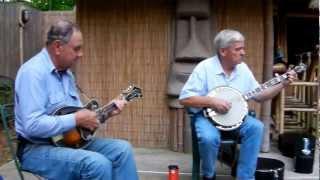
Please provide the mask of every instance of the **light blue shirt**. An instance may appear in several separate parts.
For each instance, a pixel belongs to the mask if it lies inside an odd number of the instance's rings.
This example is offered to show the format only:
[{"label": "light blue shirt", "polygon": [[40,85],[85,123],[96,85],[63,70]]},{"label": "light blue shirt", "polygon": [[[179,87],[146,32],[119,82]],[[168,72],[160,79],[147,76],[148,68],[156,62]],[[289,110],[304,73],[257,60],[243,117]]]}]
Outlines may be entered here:
[{"label": "light blue shirt", "polygon": [[[179,98],[180,100],[183,99],[194,96],[205,96],[215,88],[221,86],[228,86],[234,88],[238,90],[243,94],[250,91],[255,89],[255,88],[259,87],[259,83],[257,82],[248,66],[243,62],[237,65],[230,75],[225,74],[217,55],[215,56],[202,61],[195,67],[195,68],[182,89]],[[201,110],[198,108],[192,108],[192,111],[197,112]]]},{"label": "light blue shirt", "polygon": [[59,108],[65,106],[82,106],[75,84],[74,78],[70,70],[60,73],[56,69],[45,47],[42,51],[22,65],[17,74],[15,85],[15,117],[16,119],[15,124],[17,133],[25,138],[35,142],[42,142],[44,138],[48,138],[60,134],[69,130],[76,126],[75,115],[71,114],[56,116],[52,115],[53,112]]}]

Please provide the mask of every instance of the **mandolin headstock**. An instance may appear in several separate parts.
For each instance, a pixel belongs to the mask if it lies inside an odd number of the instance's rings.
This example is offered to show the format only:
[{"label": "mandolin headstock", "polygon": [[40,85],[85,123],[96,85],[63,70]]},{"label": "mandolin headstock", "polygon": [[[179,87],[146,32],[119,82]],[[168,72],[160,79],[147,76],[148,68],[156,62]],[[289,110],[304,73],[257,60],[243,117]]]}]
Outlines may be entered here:
[{"label": "mandolin headstock", "polygon": [[128,89],[123,90],[121,93],[122,98],[123,98],[127,101],[131,101],[136,98],[141,98],[142,96],[142,89],[134,85],[130,85],[126,88]]}]

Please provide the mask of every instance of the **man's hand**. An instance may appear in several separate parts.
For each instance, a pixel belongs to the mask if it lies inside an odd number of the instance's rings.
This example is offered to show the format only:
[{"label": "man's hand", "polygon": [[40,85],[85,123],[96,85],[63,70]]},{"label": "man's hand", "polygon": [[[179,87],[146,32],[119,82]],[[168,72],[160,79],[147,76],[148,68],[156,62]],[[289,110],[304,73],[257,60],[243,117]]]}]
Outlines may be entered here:
[{"label": "man's hand", "polygon": [[126,100],[120,99],[115,99],[113,100],[109,103],[114,103],[117,108],[113,111],[112,111],[110,115],[112,116],[120,114],[125,106],[126,106],[128,102]]},{"label": "man's hand", "polygon": [[230,109],[232,106],[233,105],[229,102],[225,100],[219,98],[209,97],[212,99],[212,103],[210,104],[212,104],[211,108],[218,113],[223,114],[227,113]]},{"label": "man's hand", "polygon": [[286,73],[288,74],[288,78],[282,82],[283,86],[286,87],[294,81],[297,80],[297,74],[294,70],[290,70]]},{"label": "man's hand", "polygon": [[98,119],[97,121],[96,113],[87,109],[83,109],[81,110],[76,112],[75,115],[76,122],[76,126],[82,127],[90,130],[93,131],[97,128],[98,128],[99,124]]}]

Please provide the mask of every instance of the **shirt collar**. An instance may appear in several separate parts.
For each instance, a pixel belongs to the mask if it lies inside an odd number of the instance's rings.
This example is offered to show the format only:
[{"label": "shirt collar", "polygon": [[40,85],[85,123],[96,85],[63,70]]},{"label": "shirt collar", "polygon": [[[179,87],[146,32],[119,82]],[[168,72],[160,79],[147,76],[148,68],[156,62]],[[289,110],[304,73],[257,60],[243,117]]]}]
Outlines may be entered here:
[{"label": "shirt collar", "polygon": [[217,55],[214,61],[214,67],[215,65],[217,72],[216,70],[216,75],[224,74],[224,70],[223,70],[220,60],[218,56]]},{"label": "shirt collar", "polygon": [[[220,75],[225,74],[225,73],[222,67],[220,60],[218,56],[217,55],[214,62],[214,66],[217,68],[216,75]],[[230,76],[230,77],[237,76],[239,71],[238,68],[239,70],[239,63],[232,72]]]},{"label": "shirt collar", "polygon": [[46,48],[44,48],[43,47],[42,52],[46,58],[45,58],[50,72],[53,73],[51,72],[56,72],[56,69],[48,52]]},{"label": "shirt collar", "polygon": [[61,73],[62,74],[66,73],[66,74],[70,75],[71,71],[69,69],[64,71],[63,73],[62,71],[62,73],[58,71],[54,65],[50,56],[46,48],[44,48],[43,47],[42,52],[46,58],[45,58],[50,72],[53,73],[57,74]]}]

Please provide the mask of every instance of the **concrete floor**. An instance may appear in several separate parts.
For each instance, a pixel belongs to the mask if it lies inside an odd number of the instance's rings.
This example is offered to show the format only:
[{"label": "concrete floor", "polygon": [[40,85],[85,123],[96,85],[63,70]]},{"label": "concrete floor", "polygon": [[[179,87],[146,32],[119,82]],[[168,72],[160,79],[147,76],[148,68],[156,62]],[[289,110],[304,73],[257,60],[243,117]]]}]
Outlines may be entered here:
[{"label": "concrete floor", "polygon": [[[179,166],[180,172],[180,180],[191,180],[192,164],[192,159],[191,154],[178,153],[163,149],[148,149],[136,148],[135,151],[137,164],[141,180],[166,180],[167,178],[168,165],[175,164]],[[314,164],[313,173],[309,174],[295,173],[294,170],[294,159],[283,156],[281,154],[276,148],[272,148],[270,153],[260,153],[259,157],[265,157],[272,158],[280,160],[285,163],[285,171],[284,180],[319,180],[319,152],[318,147],[315,155],[315,160]],[[217,174],[217,180],[230,180],[234,179],[230,176],[230,168],[222,163],[218,163],[216,168]]]},{"label": "concrete floor", "polygon": [[[192,160],[191,154],[179,153],[164,149],[157,149],[135,148],[134,151],[140,178],[140,180],[167,180],[168,165],[175,164],[179,166],[180,172],[180,180],[191,180]],[[259,157],[266,157],[278,159],[285,163],[285,171],[284,180],[319,180],[319,152],[318,147],[315,156],[315,161],[313,170],[313,174],[307,174],[295,173],[293,169],[293,159],[281,155],[276,148],[272,148],[270,153],[261,153]],[[17,180],[19,179],[16,171],[14,167],[13,163],[8,163],[0,167],[0,174],[4,176],[5,180]],[[230,175],[230,168],[222,163],[218,163],[217,168],[217,180],[231,180],[232,178]],[[25,173],[25,180],[36,180],[37,178],[29,173]]]}]

